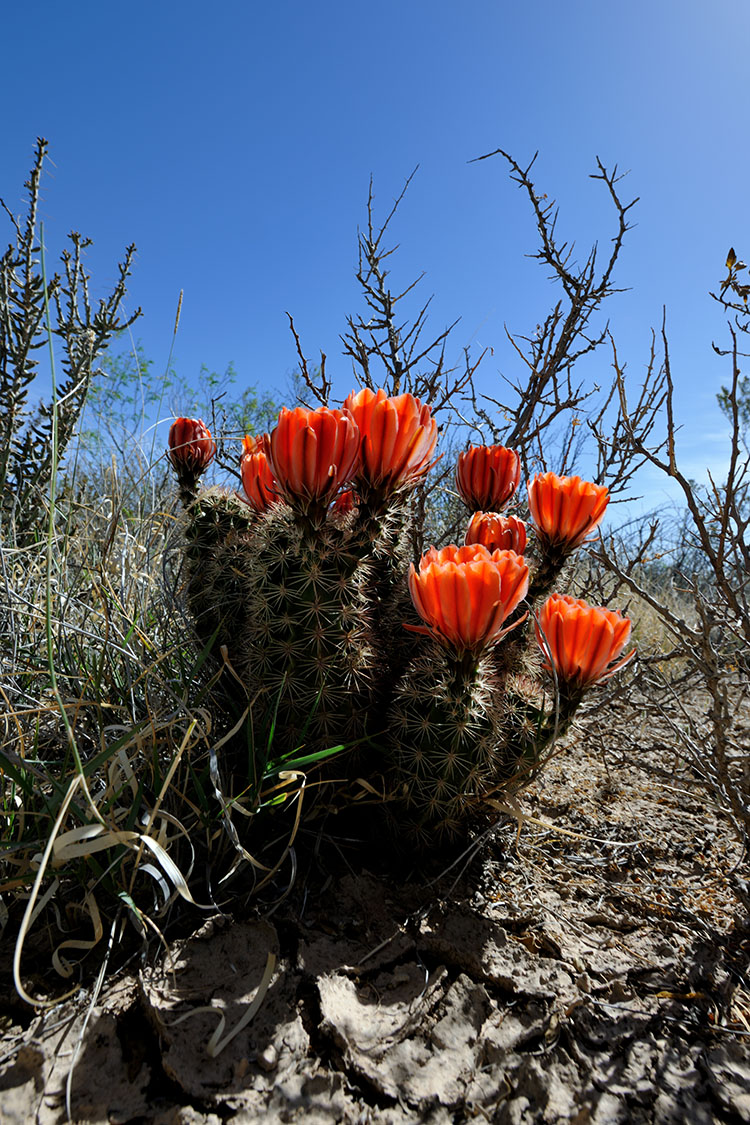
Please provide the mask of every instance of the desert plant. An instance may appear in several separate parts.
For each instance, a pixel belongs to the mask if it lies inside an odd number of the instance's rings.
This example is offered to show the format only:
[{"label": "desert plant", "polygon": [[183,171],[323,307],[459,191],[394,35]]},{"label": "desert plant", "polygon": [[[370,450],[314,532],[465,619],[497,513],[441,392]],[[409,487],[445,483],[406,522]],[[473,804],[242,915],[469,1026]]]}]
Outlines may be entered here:
[{"label": "desert plant", "polygon": [[[383,778],[389,799],[399,808],[399,827],[426,846],[462,832],[506,791],[521,787],[533,776],[553,738],[566,729],[588,686],[601,679],[627,643],[629,621],[574,601],[565,613],[537,619],[539,643],[558,686],[551,705],[545,705],[523,631],[527,615],[517,611],[530,590],[530,564],[514,550],[492,550],[478,543],[432,550],[407,570],[407,496],[428,469],[438,434],[429,409],[408,393],[394,396],[367,388],[348,397],[344,410],[284,410],[262,449],[252,442],[242,460],[247,502],[215,489],[197,492],[197,479],[212,457],[212,440],[202,423],[181,419],[172,429],[170,454],[188,516],[187,533],[190,603],[202,636],[219,637],[242,688],[238,703],[252,699],[256,710],[276,718],[278,738],[290,747],[304,739],[314,752],[330,744],[368,740],[369,750],[336,767],[350,777]],[[608,497],[606,488],[549,473],[536,475],[528,489],[536,537],[530,605],[546,596],[568,557],[602,520]],[[519,486],[520,458],[502,447],[476,447],[460,457],[456,481],[471,513],[479,501],[493,509],[503,509]],[[346,489],[347,505],[336,499]]]},{"label": "desert plant", "polygon": [[[570,556],[542,522],[525,561],[520,561],[520,515],[501,511],[508,493],[485,496],[490,512],[465,511],[453,470],[460,453],[477,462],[468,437],[497,446],[502,416],[489,401],[471,417],[475,364],[466,352],[453,368],[445,359],[449,328],[423,342],[428,301],[410,321],[403,313],[412,286],[392,292],[384,237],[395,211],[377,228],[371,192],[358,272],[368,310],[349,319],[344,345],[360,384],[349,397],[346,413],[332,409],[324,358],[317,369],[306,362],[298,339],[301,393],[322,410],[290,415],[272,438],[245,440],[239,472],[246,495],[198,486],[212,440],[179,419],[170,444],[187,512],[184,571],[176,564],[171,516],[154,503],[127,504],[113,467],[93,475],[47,580],[41,554],[19,555],[5,532],[1,575],[10,611],[2,624],[3,689],[10,706],[3,720],[3,815],[10,847],[3,860],[5,884],[24,909],[43,884],[34,857],[42,850],[57,865],[46,902],[68,896],[94,922],[93,904],[114,903],[146,933],[162,923],[177,896],[185,896],[193,846],[207,858],[206,900],[240,871],[255,876],[249,891],[271,876],[278,860],[252,853],[247,838],[260,808],[300,807],[308,766],[333,759],[336,775],[386,795],[399,823],[424,844],[460,833],[532,778],[601,668],[575,632],[544,636],[541,649],[518,600],[529,580],[539,611]],[[552,313],[543,393],[535,371],[518,391],[559,420],[567,414],[558,466],[568,471],[586,396],[570,376],[591,316],[611,290],[612,261],[588,295],[569,287],[572,274],[552,242],[547,250],[571,301],[571,314]],[[532,466],[541,432],[532,414],[512,408],[510,415],[522,464]],[[42,636],[45,603],[62,704],[52,697]],[[602,514],[589,510],[580,526],[569,509],[561,526],[569,548]],[[616,662],[627,625],[603,631],[597,652]],[[468,520],[506,538],[462,543]],[[439,615],[443,586],[464,595],[448,619]],[[611,446],[600,468],[614,489],[620,468]],[[621,241],[627,226],[612,176],[600,171],[618,209]],[[564,507],[579,486],[559,476],[557,486]],[[82,768],[73,759],[60,708],[69,719]],[[442,421],[442,462],[435,459],[436,420]],[[555,411],[555,387],[560,379],[571,387]],[[60,847],[57,842],[67,815],[77,822]],[[205,412],[217,439],[219,462],[224,435]],[[183,590],[192,609],[194,632],[184,615]],[[359,435],[351,459],[352,425]]]},{"label": "desert plant", "polygon": [[[312,707],[317,709],[318,733],[371,737],[378,743],[370,758],[394,796],[408,807],[415,831],[425,837],[456,831],[485,797],[529,781],[551,741],[569,722],[581,696],[557,684],[554,707],[542,702],[530,631],[523,625],[504,641],[498,621],[467,648],[454,631],[442,636],[434,621],[432,636],[422,643],[403,632],[403,622],[422,630],[407,585],[407,554],[417,575],[445,565],[449,584],[473,573],[468,555],[430,561],[425,534],[454,551],[466,531],[460,496],[462,484],[490,486],[512,461],[513,471],[491,502],[483,492],[480,503],[491,510],[501,509],[516,489],[521,468],[544,463],[543,443],[558,429],[563,468],[572,463],[584,416],[605,417],[616,383],[597,405],[573,374],[576,362],[606,341],[606,326],[593,333],[591,320],[614,289],[613,272],[628,226],[629,204],[620,201],[617,176],[598,164],[596,178],[604,184],[616,210],[617,229],[609,257],[600,270],[594,248],[580,268],[555,236],[556,212],[537,193],[526,169],[505,157],[533,205],[543,245],[539,255],[565,292],[528,345],[527,376],[515,386],[518,404],[477,396],[473,381],[476,365],[465,352],[462,364],[450,366],[445,350],[450,328],[424,340],[428,300],[410,318],[401,311],[416,282],[393,291],[385,237],[403,193],[380,226],[375,222],[371,187],[366,230],[360,235],[357,277],[365,299],[366,314],[349,316],[342,343],[363,391],[352,393],[346,403],[354,415],[360,394],[386,404],[395,419],[404,400],[442,420],[451,451],[458,456],[467,431],[462,405],[473,411],[470,427],[491,437],[458,457],[461,467],[473,456],[476,472],[460,471],[454,484],[452,465],[441,464],[376,494],[355,465],[342,482],[339,459],[323,430],[334,425],[325,355],[316,369],[307,360],[290,317],[300,363],[300,393],[321,405],[318,411],[297,409],[296,446],[287,437],[286,411],[269,442],[248,446],[242,463],[247,506],[234,495],[207,489],[188,502],[187,546],[192,607],[203,637],[215,636],[225,649],[248,698],[273,700],[293,742]],[[537,531],[530,574],[531,604],[542,603],[573,552],[601,520],[609,492],[623,488],[635,465],[618,456],[616,441],[600,450],[598,483],[548,473],[531,481],[529,496]],[[405,763],[402,745],[418,744],[427,769],[425,784],[409,785],[416,770]],[[438,770],[439,746],[449,740],[462,764],[450,781]],[[498,467],[486,473],[478,463],[489,447],[518,449],[497,455]],[[393,438],[378,449],[380,476],[389,474]],[[367,462],[371,420],[366,410],[357,420]],[[430,730],[423,698],[443,699]],[[467,503],[475,527],[480,496],[470,489]],[[434,793],[451,790],[451,800],[435,804]],[[447,706],[460,681],[462,704]],[[499,574],[494,544],[488,573]],[[315,491],[304,475],[315,468]],[[304,728],[315,745],[315,723]],[[336,493],[351,484],[353,497]],[[473,739],[482,728],[483,750]],[[363,774],[361,757],[352,768]]]},{"label": "desert plant", "polygon": [[[150,467],[147,451],[123,446],[123,455],[140,459],[138,471],[122,482],[114,458],[70,458],[66,482],[57,477],[62,456],[74,447],[82,409],[107,341],[134,321],[119,317],[133,250],[129,248],[112,295],[93,308],[83,258],[88,241],[73,233],[72,250],[63,252],[63,275],[47,280],[44,239],[36,220],[46,143],[40,140],[28,186],[29,204],[26,220],[16,220],[6,206],[17,236],[0,262],[0,525],[0,748],[0,929],[21,917],[14,969],[18,991],[29,1000],[21,982],[23,945],[33,920],[48,911],[53,966],[66,978],[76,970],[65,958],[99,949],[105,925],[111,925],[108,957],[121,919],[128,916],[145,939],[180,896],[194,902],[187,885],[195,842],[221,864],[222,848],[246,857],[231,821],[236,801],[247,800],[250,810],[281,802],[295,789],[294,752],[278,760],[271,735],[258,729],[274,778],[264,773],[237,795],[225,792],[210,754],[239,716],[214,720],[203,706],[209,672],[205,654],[183,638],[184,616],[173,587],[180,575],[170,570],[174,516],[159,505],[141,480]],[[35,352],[49,346],[51,397],[35,411],[26,405],[33,384],[45,377]],[[81,917],[82,924],[71,929],[57,912],[58,902]],[[63,379],[56,379],[56,353],[62,351]],[[127,371],[113,393],[128,389]],[[55,939],[56,918],[65,934]],[[148,374],[139,357],[139,379]]]},{"label": "desert plant", "polygon": [[[603,601],[629,596],[658,622],[659,645],[642,653],[634,696],[636,707],[662,711],[666,700],[683,715],[674,725],[675,732],[697,775],[745,842],[749,834],[750,773],[743,733],[743,714],[750,689],[745,652],[750,634],[748,611],[748,498],[747,377],[740,371],[738,339],[750,329],[747,300],[750,289],[740,278],[745,265],[731,249],[717,299],[736,319],[730,326],[731,347],[714,349],[731,361],[731,379],[717,397],[730,426],[728,467],[724,480],[702,489],[683,473],[678,462],[673,382],[666,329],[652,335],[646,376],[634,394],[607,325],[594,330],[591,319],[614,289],[613,273],[628,227],[628,213],[635,202],[621,202],[618,175],[599,164],[594,177],[605,185],[615,209],[617,226],[608,257],[599,269],[595,246],[581,265],[574,262],[571,244],[558,239],[556,205],[535,187],[530,175],[534,160],[525,169],[501,149],[490,155],[503,157],[530,203],[539,235],[538,257],[564,294],[533,333],[511,339],[529,374],[512,385],[513,399],[484,398],[508,420],[503,427],[475,398],[477,422],[492,441],[517,446],[522,457],[544,467],[550,448],[558,447],[558,464],[566,472],[572,456],[580,456],[585,435],[596,443],[596,480],[614,496],[623,493],[646,463],[674,481],[684,501],[681,509],[656,513],[608,536],[571,578],[571,584],[598,589]],[[573,374],[575,361],[610,342],[613,375],[599,400]]]},{"label": "desert plant", "polygon": [[[77,232],[70,233],[71,248],[62,251],[62,275],[54,274],[45,287],[41,266],[41,241],[38,226],[38,207],[47,141],[38,139],[34,164],[27,184],[28,202],[25,219],[17,218],[3,200],[2,205],[14,228],[14,238],[0,261],[0,525],[14,528],[19,544],[39,535],[54,458],[60,459],[73,436],[98,360],[110,337],[131,325],[140,313],[139,309],[125,320],[119,317],[135,247],[130,245],[118,270],[118,280],[110,295],[92,308],[90,281],[82,260],[90,241]],[[36,352],[47,345],[46,306],[54,308],[55,322],[52,331],[63,343],[62,369],[64,376],[57,388],[57,405],[45,401],[34,409],[27,404],[29,389],[40,373]]]},{"label": "desert plant", "polygon": [[[37,915],[48,940],[52,966],[63,979],[75,978],[85,957],[116,959],[138,936],[144,943],[159,935],[181,902],[213,909],[227,897],[229,882],[240,867],[245,877],[234,898],[253,893],[283,857],[294,830],[294,815],[275,831],[279,844],[259,839],[256,858],[247,851],[247,828],[260,810],[295,804],[306,760],[292,748],[282,753],[259,723],[245,733],[247,716],[227,709],[221,714],[208,707],[208,689],[214,704],[227,671],[210,669],[208,652],[189,642],[189,627],[172,583],[181,580],[164,562],[174,555],[174,518],[166,511],[142,519],[114,517],[107,494],[81,513],[48,585],[43,549],[32,546],[20,554],[4,543],[0,556],[5,617],[0,628],[0,839],[0,928],[18,927],[16,982],[22,997],[31,999],[22,983],[28,964],[23,947]],[[216,757],[235,726],[248,738],[247,767],[238,790],[232,789]],[[44,632],[44,601],[48,601],[57,690],[68,721],[69,739],[51,688]],[[256,778],[251,771],[262,746],[264,767]],[[199,876],[204,859],[211,866],[206,880]],[[259,749],[251,754],[251,732]]]},{"label": "desert plant", "polygon": [[[731,362],[731,380],[720,397],[730,423],[728,466],[722,481],[711,479],[708,487],[698,487],[679,467],[674,406],[674,385],[666,329],[662,327],[661,363],[649,365],[646,384],[663,396],[665,404],[665,433],[657,447],[650,443],[628,398],[623,370],[613,348],[622,434],[633,457],[644,458],[679,487],[685,510],[672,536],[657,516],[630,551],[605,541],[594,556],[616,579],[619,588],[632,592],[650,609],[673,640],[668,657],[681,669],[678,679],[671,677],[660,654],[643,661],[651,707],[676,704],[679,717],[671,720],[676,737],[705,788],[727,816],[745,845],[750,837],[750,769],[743,714],[750,696],[750,665],[747,659],[750,633],[750,549],[747,542],[750,457],[743,441],[743,398],[737,326],[729,325],[731,348],[716,350]],[[656,555],[663,571],[668,565],[670,581],[660,589],[649,577],[649,562]],[[675,586],[681,594],[678,604],[669,593]]]}]

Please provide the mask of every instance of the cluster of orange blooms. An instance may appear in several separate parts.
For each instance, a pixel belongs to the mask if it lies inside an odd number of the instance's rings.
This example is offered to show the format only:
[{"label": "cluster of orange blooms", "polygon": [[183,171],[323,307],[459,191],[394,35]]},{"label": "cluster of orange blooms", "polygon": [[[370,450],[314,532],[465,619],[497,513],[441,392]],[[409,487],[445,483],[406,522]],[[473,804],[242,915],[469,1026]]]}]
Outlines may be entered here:
[{"label": "cluster of orange blooms", "polygon": [[[432,467],[438,429],[429,407],[408,393],[388,398],[385,391],[365,389],[349,394],[341,409],[283,409],[271,435],[244,438],[240,473],[247,503],[260,514],[281,500],[304,514],[350,510],[360,502],[376,505],[414,485]],[[411,627],[429,634],[460,655],[467,651],[477,656],[519,623],[504,624],[529,592],[529,568],[523,556],[527,541],[526,523],[514,515],[501,513],[515,495],[520,481],[520,458],[515,451],[499,446],[476,446],[458,456],[456,486],[472,515],[463,545],[429,550],[409,572],[408,583],[413,602],[425,625]],[[630,621],[617,613],[565,595],[551,594],[535,618],[535,631],[549,670],[561,681],[584,687],[606,679],[634,654],[621,657],[630,636]],[[564,477],[548,472],[537,474],[528,484],[528,507],[540,549],[564,558],[580,545],[601,522],[609,499],[607,489],[577,477]],[[181,467],[198,475],[211,461],[216,447],[204,422],[182,418],[174,422],[169,435],[170,459],[179,473]]]}]

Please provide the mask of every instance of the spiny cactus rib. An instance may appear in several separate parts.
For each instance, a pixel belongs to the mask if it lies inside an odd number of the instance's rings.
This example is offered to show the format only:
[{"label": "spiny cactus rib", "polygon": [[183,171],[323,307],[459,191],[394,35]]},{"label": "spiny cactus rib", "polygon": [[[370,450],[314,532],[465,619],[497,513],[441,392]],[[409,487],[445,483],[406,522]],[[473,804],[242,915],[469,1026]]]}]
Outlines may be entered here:
[{"label": "spiny cactus rib", "polygon": [[236,632],[242,629],[246,616],[245,590],[252,564],[252,555],[249,546],[255,519],[249,507],[234,494],[212,489],[200,494],[188,508],[189,521],[186,538],[186,554],[188,566],[188,599],[196,624],[199,636],[204,644],[216,634],[215,648],[217,653],[224,644],[231,649]]},{"label": "spiny cactus rib", "polygon": [[362,733],[370,695],[374,658],[370,642],[370,624],[365,590],[371,574],[358,556],[356,538],[348,525],[332,518],[313,531],[307,521],[298,519],[289,507],[278,505],[258,519],[252,545],[254,554],[271,564],[250,573],[244,593],[248,625],[243,638],[235,643],[238,665],[249,695],[282,692],[279,731],[283,739],[292,742],[309,718],[309,742],[317,747],[335,734],[340,741],[358,737]]},{"label": "spiny cactus rib", "polygon": [[497,695],[497,684],[488,661],[480,662],[473,677],[458,675],[455,658],[435,642],[428,642],[425,650],[407,669],[395,693],[389,717],[392,735],[387,748],[393,765],[394,793],[403,802],[419,831],[433,834],[435,838],[453,836],[466,821],[484,791],[494,786],[501,763],[504,738]]}]

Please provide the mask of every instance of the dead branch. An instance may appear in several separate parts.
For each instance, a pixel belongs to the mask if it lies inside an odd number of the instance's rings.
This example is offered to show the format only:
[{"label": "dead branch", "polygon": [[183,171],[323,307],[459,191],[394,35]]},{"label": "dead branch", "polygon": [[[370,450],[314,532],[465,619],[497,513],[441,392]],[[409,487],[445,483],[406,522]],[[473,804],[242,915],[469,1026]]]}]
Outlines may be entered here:
[{"label": "dead branch", "polygon": [[[472,398],[473,409],[492,441],[519,449],[527,474],[532,461],[546,468],[542,437],[548,438],[551,426],[570,420],[574,427],[580,425],[590,399],[600,388],[588,389],[572,375],[577,360],[595,350],[607,338],[608,326],[592,331],[591,320],[605,299],[620,290],[613,285],[613,275],[629,225],[627,215],[638,199],[624,203],[616,187],[622,178],[616,167],[610,172],[597,157],[597,171],[590,177],[603,182],[614,206],[617,224],[609,256],[599,269],[597,244],[592,247],[582,265],[575,262],[573,246],[557,238],[558,211],[554,203],[538,192],[530,175],[536,156],[524,169],[505,150],[497,149],[476,159],[481,160],[500,155],[510,164],[511,178],[525,191],[534,212],[540,245],[533,257],[549,268],[551,279],[560,284],[564,294],[532,335],[506,334],[525,369],[524,376],[516,381],[504,379],[512,393],[510,401],[483,395]],[[503,417],[506,425],[497,424],[497,413]],[[484,403],[496,408],[491,413]]]},{"label": "dead branch", "polygon": [[[746,659],[750,638],[750,550],[746,539],[750,516],[750,454],[743,445],[741,385],[736,327],[730,324],[732,377],[725,398],[725,412],[730,422],[729,463],[722,483],[709,476],[709,486],[701,489],[681,471],[677,453],[673,379],[665,324],[661,331],[662,361],[658,380],[631,406],[622,369],[615,354],[614,364],[619,406],[616,427],[619,456],[634,463],[651,465],[677,484],[684,500],[685,516],[670,547],[657,519],[635,552],[629,552],[622,539],[603,542],[594,556],[610,575],[650,607],[676,640],[672,655],[686,662],[692,691],[698,687],[708,701],[704,721],[697,725],[693,720],[674,723],[682,745],[719,808],[728,816],[741,839],[750,839],[750,754],[743,743],[741,709],[750,694],[750,662]],[[663,543],[658,558],[671,558],[670,568],[682,599],[680,608],[673,607],[659,590],[640,578],[656,541]],[[662,439],[654,444],[654,411],[663,407],[665,431]],[[648,371],[654,370],[654,347]]]}]

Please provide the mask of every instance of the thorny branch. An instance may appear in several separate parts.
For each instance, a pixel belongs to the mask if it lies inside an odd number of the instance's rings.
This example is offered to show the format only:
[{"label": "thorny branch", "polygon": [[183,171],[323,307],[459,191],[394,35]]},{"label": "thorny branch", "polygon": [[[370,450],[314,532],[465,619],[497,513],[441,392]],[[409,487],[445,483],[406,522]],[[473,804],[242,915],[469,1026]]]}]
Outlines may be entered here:
[{"label": "thorny branch", "polygon": [[[519,449],[527,476],[531,465],[544,467],[554,434],[560,446],[554,469],[563,475],[573,467],[586,433],[595,440],[598,457],[597,480],[615,493],[624,489],[643,465],[649,464],[677,482],[687,507],[672,556],[671,583],[661,590],[653,578],[666,554],[662,522],[655,518],[646,529],[640,520],[635,550],[629,550],[623,534],[603,544],[590,558],[613,596],[622,589],[651,609],[673,638],[671,649],[642,659],[643,676],[653,676],[672,694],[702,689],[709,702],[703,721],[687,720],[676,730],[701,779],[744,840],[750,836],[750,757],[737,732],[737,701],[750,699],[746,651],[750,640],[750,559],[745,537],[750,514],[750,456],[743,445],[744,385],[739,369],[736,331],[732,329],[732,382],[723,405],[732,427],[730,464],[725,482],[701,491],[682,473],[677,460],[673,380],[665,324],[659,340],[653,333],[646,375],[634,395],[607,324],[595,329],[591,322],[606,298],[619,291],[612,282],[634,203],[620,199],[618,168],[608,171],[599,159],[593,178],[604,184],[615,210],[616,227],[608,256],[602,263],[595,244],[581,266],[573,260],[573,247],[557,238],[557,208],[535,189],[531,176],[533,161],[524,169],[501,148],[484,157],[502,155],[533,207],[540,244],[534,257],[548,267],[563,294],[531,337],[507,334],[526,375],[509,384],[511,401],[477,393],[472,379],[476,368],[466,354],[465,369],[456,374],[445,367],[445,330],[424,347],[418,343],[430,302],[422,305],[413,321],[398,322],[397,306],[417,282],[395,295],[389,287],[385,235],[403,192],[380,228],[375,227],[370,187],[367,230],[360,235],[357,277],[365,296],[368,317],[350,317],[343,340],[361,385],[385,387],[390,395],[408,391],[432,402],[436,410],[449,405],[461,422],[460,395],[471,403],[475,415],[467,421],[488,441]],[[414,496],[415,554],[422,550],[425,535],[437,530],[428,509],[442,503],[441,516],[453,529],[450,482],[441,466]],[[588,388],[573,374],[576,362],[610,340],[614,376],[595,409],[590,401],[600,388]],[[295,332],[303,380],[319,402],[326,402],[331,388],[323,372],[310,373]],[[668,594],[678,584],[682,603]],[[656,433],[661,418],[667,423],[663,437]],[[430,369],[425,376],[418,368],[429,360]],[[693,612],[685,611],[685,594],[690,598]],[[498,425],[498,412],[507,424]]]},{"label": "thorny branch", "polygon": [[[745,537],[750,517],[747,504],[750,458],[742,455],[740,423],[737,402],[737,386],[740,375],[736,331],[730,326],[733,344],[732,351],[733,370],[730,397],[733,411],[730,444],[730,459],[725,481],[720,487],[710,478],[711,488],[704,495],[679,468],[675,449],[674,392],[666,331],[662,328],[666,390],[666,437],[656,451],[647,445],[649,432],[640,427],[638,415],[629,409],[622,371],[617,370],[617,383],[624,429],[633,453],[658,469],[679,486],[691,519],[691,533],[709,567],[721,598],[733,617],[746,643],[750,644],[750,551]],[[659,452],[666,446],[666,457]]]},{"label": "thorny branch", "polygon": [[294,336],[297,353],[300,363],[300,373],[302,381],[312,393],[315,399],[322,405],[328,406],[332,384],[326,373],[326,354],[321,351],[321,362],[319,367],[311,372],[302,348],[300,337],[295,327],[292,315],[287,312],[291,332]]},{"label": "thorny branch", "polygon": [[[431,405],[433,414],[456,408],[463,393],[469,388],[482,357],[473,361],[465,350],[463,364],[455,367],[446,366],[445,343],[457,320],[436,335],[424,336],[431,298],[422,304],[415,315],[400,317],[400,304],[411,294],[422,279],[422,274],[396,293],[390,287],[387,260],[399,247],[385,245],[386,233],[416,173],[415,167],[384,221],[378,226],[375,219],[373,182],[369,184],[366,231],[359,233],[356,277],[363,294],[367,313],[347,316],[348,331],[341,336],[345,355],[350,357],[357,382],[372,389],[383,387],[390,396],[408,393]],[[311,371],[290,316],[290,325],[295,338],[302,380],[317,402],[327,405],[332,383],[326,378],[324,361],[319,369]]]},{"label": "thorny branch", "polygon": [[[644,424],[639,402],[631,407],[622,370],[615,359],[621,441],[634,462],[650,464],[679,486],[685,505],[685,515],[671,552],[657,520],[653,521],[650,534],[631,552],[622,541],[603,543],[594,556],[619,583],[652,609],[676,641],[671,656],[686,664],[692,691],[698,686],[708,701],[703,721],[686,720],[674,728],[701,779],[746,845],[750,836],[750,752],[743,742],[741,713],[750,698],[750,663],[746,657],[750,640],[750,549],[746,540],[750,514],[750,455],[743,443],[739,356],[736,330],[730,323],[732,376],[725,400],[730,427],[729,462],[723,482],[717,483],[709,474],[709,487],[700,488],[680,470],[677,454],[673,380],[666,329],[662,326],[662,377],[657,397],[664,407],[665,436],[657,446],[650,444],[653,425]],[[646,579],[650,560],[673,555],[672,574],[682,600],[681,608],[672,607],[667,592],[660,593]],[[677,696],[677,687],[661,673],[657,678],[663,695]],[[652,554],[655,541],[663,544],[658,556]],[[685,598],[689,599],[690,621],[685,609]]]},{"label": "thorny branch", "polygon": [[[533,257],[551,269],[550,278],[560,283],[564,294],[531,336],[515,335],[506,329],[507,337],[527,372],[518,381],[505,380],[514,395],[510,402],[486,395],[472,397],[473,408],[490,441],[518,448],[527,474],[531,464],[547,467],[541,438],[549,438],[552,424],[570,419],[571,431],[579,425],[589,399],[599,388],[588,389],[572,374],[577,360],[595,350],[607,338],[608,326],[592,332],[590,322],[605,299],[621,290],[613,285],[613,273],[629,228],[628,213],[638,200],[622,202],[617,186],[622,178],[616,167],[609,172],[597,157],[597,171],[590,177],[605,184],[615,210],[617,225],[609,255],[600,270],[597,244],[592,247],[583,265],[576,264],[573,245],[557,239],[558,210],[554,202],[538,192],[530,175],[536,156],[524,169],[505,150],[497,149],[476,159],[502,156],[511,167],[511,177],[528,196],[535,216],[540,245]],[[571,433],[563,446],[563,463],[557,462],[556,469],[563,474],[579,446]],[[497,413],[503,416],[507,425],[497,425]],[[601,465],[602,472],[616,463],[616,456],[608,465]],[[608,480],[613,492],[621,482]],[[483,402],[495,408],[491,413]]]},{"label": "thorny branch", "polygon": [[[366,229],[359,233],[356,277],[364,297],[366,313],[347,317],[348,331],[341,336],[345,354],[350,358],[357,383],[374,390],[382,386],[390,396],[408,393],[431,405],[433,415],[448,415],[443,427],[443,446],[452,420],[464,421],[460,413],[461,401],[475,396],[473,379],[486,351],[475,360],[465,348],[461,363],[451,367],[446,361],[445,344],[458,319],[436,335],[426,334],[427,316],[431,300],[424,302],[414,314],[401,314],[402,304],[423,278],[422,274],[397,292],[391,290],[388,260],[399,246],[385,244],[389,227],[416,173],[416,168],[408,178],[383,222],[378,226],[374,213],[374,194],[372,180],[368,192]],[[451,508],[450,497],[444,490],[449,472],[441,466],[416,488],[411,500],[414,557],[418,558],[424,548],[427,534],[436,536],[436,521],[430,518],[434,509]],[[300,363],[300,378],[316,403],[328,405],[332,388],[331,380],[326,375],[324,354],[319,367],[313,369],[303,350],[291,316],[290,323]]]},{"label": "thorny branch", "polygon": [[[623,416],[619,387],[625,385],[625,367],[620,364],[614,339],[609,335],[613,359],[612,364],[615,375],[607,395],[598,411],[588,419],[587,426],[597,445],[597,480],[607,482],[612,491],[622,491],[646,461],[646,454],[636,454],[628,438],[633,427],[644,442],[650,438],[667,400],[667,371],[664,365],[656,365],[656,335],[652,332],[649,361],[637,400],[630,408],[629,419]],[[667,442],[666,437],[656,450],[660,451]]]}]

